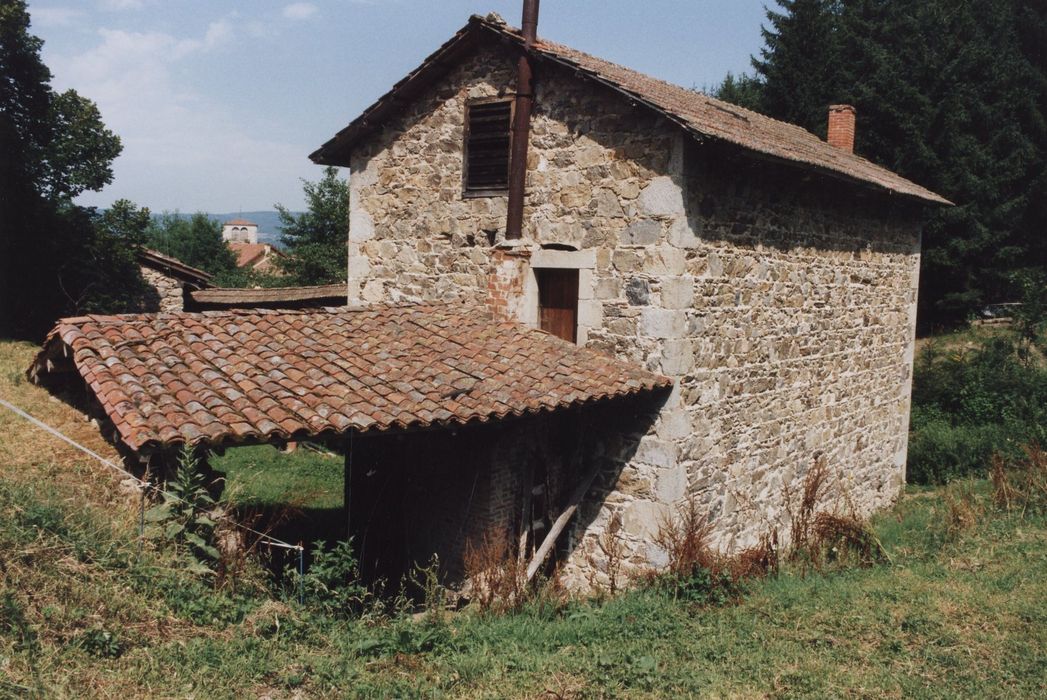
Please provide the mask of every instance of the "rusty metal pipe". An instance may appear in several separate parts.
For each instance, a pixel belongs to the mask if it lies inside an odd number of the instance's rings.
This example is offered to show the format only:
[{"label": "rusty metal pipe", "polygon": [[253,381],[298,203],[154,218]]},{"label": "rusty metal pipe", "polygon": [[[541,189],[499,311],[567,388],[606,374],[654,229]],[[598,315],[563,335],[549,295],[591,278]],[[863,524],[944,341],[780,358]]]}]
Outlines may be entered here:
[{"label": "rusty metal pipe", "polygon": [[521,27],[521,33],[528,48],[532,46],[537,37],[537,26],[539,11],[539,0],[524,0]]},{"label": "rusty metal pipe", "polygon": [[512,128],[512,143],[510,157],[506,235],[506,239],[520,239],[522,235],[522,228],[530,121],[533,103],[533,75],[529,50],[536,40],[537,25],[539,9],[539,0],[524,0],[521,30],[525,45],[517,61],[517,81],[514,114]]}]

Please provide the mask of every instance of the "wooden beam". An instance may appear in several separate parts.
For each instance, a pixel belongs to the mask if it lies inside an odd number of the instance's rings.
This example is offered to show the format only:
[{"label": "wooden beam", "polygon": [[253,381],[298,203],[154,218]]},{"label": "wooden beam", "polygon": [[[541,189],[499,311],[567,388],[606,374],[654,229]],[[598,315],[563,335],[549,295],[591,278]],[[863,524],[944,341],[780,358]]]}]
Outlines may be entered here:
[{"label": "wooden beam", "polygon": [[597,476],[598,470],[595,469],[580,481],[577,487],[572,493],[567,506],[553,524],[545,538],[528,565],[526,572],[526,581],[530,582],[552,550],[553,546],[582,501]]},{"label": "wooden beam", "polygon": [[350,429],[346,438],[343,444],[345,452],[343,476],[343,506],[345,518],[345,541],[349,541],[351,534],[351,486],[352,470],[353,448],[353,435],[354,431]]}]

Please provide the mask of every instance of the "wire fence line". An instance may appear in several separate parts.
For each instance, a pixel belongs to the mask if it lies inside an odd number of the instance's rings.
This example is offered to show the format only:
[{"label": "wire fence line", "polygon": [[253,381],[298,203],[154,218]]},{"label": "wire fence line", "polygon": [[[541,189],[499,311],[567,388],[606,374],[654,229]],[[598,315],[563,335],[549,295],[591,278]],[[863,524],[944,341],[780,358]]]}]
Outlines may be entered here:
[{"label": "wire fence line", "polygon": [[[146,491],[151,491],[168,499],[190,505],[187,501],[165,490],[149,481],[140,478],[118,465],[64,434],[55,428],[38,419],[12,403],[0,398],[0,404],[12,412],[36,426],[95,459],[100,463],[134,481],[141,490],[139,526],[140,536],[144,536],[144,495]],[[299,567],[301,571],[304,546],[288,543],[245,525],[226,515],[222,514],[217,517],[238,529],[258,536],[259,540],[271,546],[299,551]]]}]

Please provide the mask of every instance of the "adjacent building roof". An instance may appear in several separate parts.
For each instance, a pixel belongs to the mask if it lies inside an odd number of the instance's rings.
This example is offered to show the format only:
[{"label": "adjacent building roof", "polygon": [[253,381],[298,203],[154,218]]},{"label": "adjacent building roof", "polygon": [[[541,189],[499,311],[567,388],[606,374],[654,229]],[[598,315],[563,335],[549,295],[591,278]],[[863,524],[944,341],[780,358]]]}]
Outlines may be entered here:
[{"label": "adjacent building roof", "polygon": [[154,250],[144,248],[139,250],[137,258],[140,264],[163,273],[167,275],[199,287],[205,287],[209,285],[212,278],[211,274],[183,263],[175,258],[165,255]]},{"label": "adjacent building roof", "polygon": [[224,222],[223,226],[258,226],[255,223],[241,218],[234,219]]},{"label": "adjacent building roof", "polygon": [[[927,202],[948,205],[948,200],[906,179],[855,154],[832,146],[804,129],[664,81],[547,40],[538,39],[532,53],[540,61],[547,61],[567,67],[573,75],[598,83],[634,102],[656,111],[699,140],[721,141],[770,158]],[[518,30],[507,25],[498,18],[473,16],[467,25],[375,103],[310,156],[316,163],[349,166],[349,152],[356,143],[381,127],[384,122],[472,51],[481,37],[493,37],[505,44],[522,46],[523,40]]]},{"label": "adjacent building roof", "polygon": [[215,287],[191,292],[189,298],[193,311],[212,310],[235,308],[291,308],[344,306],[349,302],[346,283],[328,285],[253,289],[243,288],[219,288]]},{"label": "adjacent building roof", "polygon": [[226,244],[237,257],[237,266],[241,268],[248,267],[265,271],[269,271],[273,268],[269,257],[284,257],[283,253],[273,246],[265,243],[254,243],[231,241]]},{"label": "adjacent building roof", "polygon": [[34,381],[53,379],[65,372],[78,374],[112,421],[121,440],[134,451],[146,451],[182,444],[226,445],[289,439],[334,437],[350,431],[380,431],[477,423],[559,409],[671,387],[671,380],[520,324],[496,319],[485,308],[438,304],[367,307],[363,309],[268,313],[245,311],[81,317],[64,319],[51,331],[27,375]]}]

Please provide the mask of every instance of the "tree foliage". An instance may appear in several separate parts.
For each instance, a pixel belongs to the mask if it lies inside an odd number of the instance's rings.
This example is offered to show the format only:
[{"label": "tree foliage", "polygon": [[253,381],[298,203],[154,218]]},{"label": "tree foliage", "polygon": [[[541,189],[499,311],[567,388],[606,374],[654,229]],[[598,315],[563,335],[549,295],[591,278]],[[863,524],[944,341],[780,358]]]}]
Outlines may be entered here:
[{"label": "tree foliage", "polygon": [[728,72],[723,80],[713,91],[713,95],[717,98],[748,109],[762,111],[763,83],[753,76],[743,73],[738,75]]},{"label": "tree foliage", "polygon": [[288,256],[280,261],[281,267],[295,283],[302,285],[336,283],[345,280],[347,272],[347,234],[349,207],[348,182],[339,178],[335,167],[327,167],[321,180],[316,182],[302,181],[307,203],[307,211],[296,216],[280,204],[276,204],[283,227],[283,241]]},{"label": "tree foliage", "polygon": [[71,90],[58,94],[50,87],[51,73],[40,57],[42,41],[29,33],[29,16],[24,0],[0,0],[0,225],[0,333],[37,337],[58,317],[85,311],[122,310],[123,302],[141,292],[141,279],[136,266],[128,265],[126,252],[118,250],[120,241],[95,225],[99,220],[95,211],[74,205],[70,199],[86,190],[97,190],[112,180],[111,162],[121,151],[120,139],[105,127],[95,104]]},{"label": "tree foliage", "polygon": [[896,0],[782,0],[781,11],[768,11],[762,51],[753,60],[755,77],[742,76],[744,91],[733,76],[718,88],[717,95],[801,126],[824,137],[829,103],[854,103],[858,112],[856,152],[946,196],[958,206],[935,213],[925,227],[920,306],[923,323],[957,320],[974,313],[983,304],[1017,299],[1023,274],[1047,265],[1047,68],[1044,55],[1047,44],[1047,4],[1040,0],[930,0],[918,4]]},{"label": "tree foliage", "polygon": [[151,216],[148,208],[140,208],[128,200],[122,199],[115,202],[105,211],[98,213],[92,209],[70,208],[70,214],[78,210],[91,218],[86,224],[85,237],[91,240],[87,270],[90,277],[84,301],[80,306],[84,312],[109,313],[134,312],[148,307],[155,290],[141,278],[137,254],[143,245]]},{"label": "tree foliage", "polygon": [[152,222],[147,233],[148,246],[164,254],[175,258],[186,264],[216,275],[232,272],[236,270],[236,257],[223,240],[221,224],[206,214],[198,212],[187,218],[177,213],[165,213]]}]

